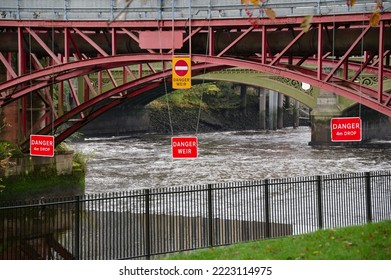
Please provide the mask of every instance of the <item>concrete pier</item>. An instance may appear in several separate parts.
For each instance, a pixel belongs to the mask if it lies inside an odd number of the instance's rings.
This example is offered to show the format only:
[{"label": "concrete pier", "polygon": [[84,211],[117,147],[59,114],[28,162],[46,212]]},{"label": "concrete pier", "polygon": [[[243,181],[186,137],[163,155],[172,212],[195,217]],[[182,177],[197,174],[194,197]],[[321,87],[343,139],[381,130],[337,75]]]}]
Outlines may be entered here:
[{"label": "concrete pier", "polygon": [[277,118],[277,129],[282,129],[283,127],[283,123],[284,105],[284,95],[280,93],[278,93],[278,97]]},{"label": "concrete pier", "polygon": [[266,96],[265,89],[263,88],[258,88],[259,100],[259,128],[262,130],[266,129]]},{"label": "concrete pier", "polygon": [[276,130],[277,128],[277,119],[278,111],[277,113],[278,103],[278,93],[272,90],[269,90],[269,105],[268,116],[269,114],[268,123],[268,129],[271,130]]},{"label": "concrete pier", "polygon": [[319,96],[317,100],[317,107],[312,111],[311,116],[311,140],[310,145],[331,145],[331,130],[330,123],[332,118],[342,116],[342,112],[338,108],[337,96],[333,93],[331,93],[321,90]]},{"label": "concrete pier", "polygon": [[300,123],[300,106],[299,108],[300,103],[296,100],[294,100],[293,105],[293,128],[298,128]]}]

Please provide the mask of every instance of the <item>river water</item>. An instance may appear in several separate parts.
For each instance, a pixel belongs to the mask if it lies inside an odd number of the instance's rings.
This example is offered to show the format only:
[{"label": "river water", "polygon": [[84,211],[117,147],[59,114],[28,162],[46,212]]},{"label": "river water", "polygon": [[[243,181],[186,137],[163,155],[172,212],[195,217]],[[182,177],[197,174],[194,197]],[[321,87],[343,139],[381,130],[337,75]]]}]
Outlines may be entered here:
[{"label": "river water", "polygon": [[242,131],[220,132],[198,134],[198,146],[199,154],[197,159],[171,159],[171,135],[142,134],[130,137],[114,138],[95,138],[72,144],[73,148],[89,157],[86,179],[86,193],[116,192],[142,188],[148,188],[195,185],[210,183],[249,181],[270,178],[279,178],[342,173],[387,170],[391,170],[391,150],[385,147],[369,148],[337,147],[315,148],[308,145],[311,135],[310,127],[301,127],[297,129],[288,128],[275,131]]}]

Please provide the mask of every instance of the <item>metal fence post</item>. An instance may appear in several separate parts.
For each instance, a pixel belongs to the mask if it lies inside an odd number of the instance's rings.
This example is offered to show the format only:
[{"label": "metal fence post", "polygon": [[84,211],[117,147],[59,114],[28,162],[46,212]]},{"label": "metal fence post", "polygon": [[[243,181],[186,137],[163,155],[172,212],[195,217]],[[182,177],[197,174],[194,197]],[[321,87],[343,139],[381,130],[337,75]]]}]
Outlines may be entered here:
[{"label": "metal fence post", "polygon": [[213,247],[214,246],[213,237],[213,210],[212,191],[212,184],[208,184],[208,223],[209,241],[209,247]]},{"label": "metal fence post", "polygon": [[149,260],[151,257],[151,253],[150,242],[151,238],[150,233],[150,191],[149,189],[145,189],[145,242],[146,240],[145,244],[146,258]]},{"label": "metal fence post", "polygon": [[267,179],[265,179],[265,193],[264,191],[265,200],[264,205],[265,203],[265,233],[264,237],[266,238],[270,238],[271,237],[270,230],[270,206],[269,187],[269,180]]},{"label": "metal fence post", "polygon": [[365,182],[366,190],[366,202],[367,222],[370,223],[372,222],[372,205],[371,186],[371,174],[370,172],[366,172],[365,174],[366,184]]},{"label": "metal fence post", "polygon": [[317,203],[318,221],[318,225],[319,229],[323,229],[323,214],[322,195],[322,178],[321,176],[317,176]]},{"label": "metal fence post", "polygon": [[75,245],[74,252],[74,257],[76,260],[80,259],[80,216],[81,218],[80,211],[80,196],[78,196],[76,197],[75,214],[75,242],[74,247]]}]

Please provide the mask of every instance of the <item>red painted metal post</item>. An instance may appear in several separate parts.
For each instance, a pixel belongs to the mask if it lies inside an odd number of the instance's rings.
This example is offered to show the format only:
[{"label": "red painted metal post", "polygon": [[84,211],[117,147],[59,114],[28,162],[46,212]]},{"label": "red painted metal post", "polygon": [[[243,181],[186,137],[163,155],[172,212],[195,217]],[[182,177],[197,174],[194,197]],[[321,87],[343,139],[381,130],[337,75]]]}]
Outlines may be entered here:
[{"label": "red painted metal post", "polygon": [[[63,83],[62,81],[58,83],[58,99],[57,112],[59,116],[62,116],[64,113],[64,81]],[[65,63],[66,63],[65,60],[64,56],[61,54],[59,54],[59,59]]]},{"label": "red painted metal post", "polygon": [[98,74],[98,94],[99,96],[102,92],[103,80],[103,75],[102,71],[99,71]]},{"label": "red painted metal post", "polygon": [[70,40],[69,35],[70,37],[69,31],[67,27],[65,27],[63,32],[64,34],[64,54],[63,61],[64,63],[68,63],[70,55]]},{"label": "red painted metal post", "polygon": [[[21,27],[18,27],[18,76],[22,76],[25,73],[26,69],[26,53],[24,52],[23,43],[23,31]],[[20,135],[24,140],[27,136],[27,96],[24,96],[20,102],[20,111],[19,115],[20,129]]]},{"label": "red painted metal post", "polygon": [[112,44],[111,48],[112,50],[111,52],[113,56],[116,55],[117,43],[116,29],[114,28],[112,28],[111,33],[111,46]]},{"label": "red painted metal post", "polygon": [[139,79],[142,78],[143,65],[140,63],[138,69],[138,77]]},{"label": "red painted metal post", "polygon": [[383,94],[383,88],[384,60],[384,21],[380,21],[379,37],[379,41],[378,66],[378,102],[381,103],[384,101],[382,100]]},{"label": "red painted metal post", "polygon": [[208,50],[209,56],[213,56],[214,54],[215,46],[215,42],[214,40],[215,36],[213,27],[208,27],[209,44],[209,52]]},{"label": "red painted metal post", "polygon": [[343,79],[348,80],[348,74],[349,68],[348,70],[349,66],[349,61],[347,58],[344,63],[343,70]]},{"label": "red painted metal post", "polygon": [[22,28],[20,27],[18,27],[18,76],[20,76],[24,74],[25,56],[25,54],[23,48],[23,35]]},{"label": "red painted metal post", "polygon": [[[126,68],[128,67],[123,67],[122,72],[122,84],[128,83],[127,82],[127,73]],[[123,94],[123,95],[127,93],[125,91],[121,93]]]},{"label": "red painted metal post", "polygon": [[262,28],[262,47],[261,54],[262,52],[261,61],[262,64],[266,64],[267,48],[267,29],[265,25],[263,25]]},{"label": "red painted metal post", "polygon": [[317,78],[318,80],[322,80],[323,68],[323,25],[324,24],[320,23],[318,25],[318,48],[317,57]]}]

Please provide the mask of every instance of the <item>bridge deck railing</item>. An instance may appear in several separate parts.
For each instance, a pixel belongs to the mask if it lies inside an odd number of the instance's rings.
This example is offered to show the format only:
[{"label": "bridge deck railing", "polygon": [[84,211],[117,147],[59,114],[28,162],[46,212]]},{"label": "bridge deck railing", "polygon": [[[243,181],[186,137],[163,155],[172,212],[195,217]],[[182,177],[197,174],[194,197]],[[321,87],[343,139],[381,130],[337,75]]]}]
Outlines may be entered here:
[{"label": "bridge deck railing", "polygon": [[[147,0],[134,0],[127,8],[125,0],[76,1],[64,0],[40,0],[36,1],[24,0],[2,0],[0,6],[0,17],[4,19],[31,20],[31,19],[42,20],[138,20],[177,19],[188,19],[190,14],[192,18],[196,19],[215,18],[235,18],[248,17],[246,11],[251,10],[253,16],[260,17],[265,16],[263,10],[258,6],[252,6],[242,5],[240,0],[211,0],[207,1],[203,0]],[[287,0],[270,0],[263,4],[264,8],[268,7],[273,8],[277,16],[323,15],[336,14],[370,12],[376,7],[374,1],[359,1],[352,7],[348,7],[345,0],[301,0],[297,1]],[[384,10],[391,10],[391,1],[383,1]]]}]

